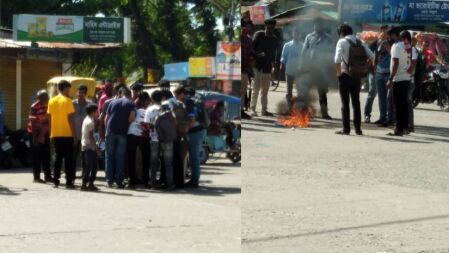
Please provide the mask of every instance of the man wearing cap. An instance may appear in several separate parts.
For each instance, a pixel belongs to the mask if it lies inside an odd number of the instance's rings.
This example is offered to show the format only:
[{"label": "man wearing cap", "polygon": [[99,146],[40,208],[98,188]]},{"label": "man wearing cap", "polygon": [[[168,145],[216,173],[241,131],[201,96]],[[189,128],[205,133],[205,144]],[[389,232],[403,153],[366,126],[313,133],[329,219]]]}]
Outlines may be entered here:
[{"label": "man wearing cap", "polygon": [[49,123],[49,118],[47,112],[49,97],[46,90],[40,90],[37,94],[38,100],[31,105],[28,120],[29,120],[27,129],[32,138],[32,149],[31,147],[32,154],[33,182],[38,183],[45,183],[40,177],[41,168],[43,169],[45,182],[51,182],[53,181],[50,168],[50,154]]},{"label": "man wearing cap", "polygon": [[255,56],[255,79],[251,101],[251,110],[253,115],[257,115],[256,110],[257,101],[260,92],[262,109],[261,112],[262,116],[272,116],[273,114],[267,111],[268,101],[268,93],[270,85],[271,73],[276,59],[276,55],[279,42],[277,37],[273,34],[276,24],[276,20],[265,20],[265,30],[255,33],[253,40],[253,49]]}]

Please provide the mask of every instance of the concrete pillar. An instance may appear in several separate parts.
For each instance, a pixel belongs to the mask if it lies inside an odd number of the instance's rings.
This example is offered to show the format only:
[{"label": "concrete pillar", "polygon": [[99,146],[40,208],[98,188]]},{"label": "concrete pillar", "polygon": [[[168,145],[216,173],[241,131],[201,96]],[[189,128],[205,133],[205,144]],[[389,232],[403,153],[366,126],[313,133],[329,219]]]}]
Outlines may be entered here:
[{"label": "concrete pillar", "polygon": [[21,119],[22,107],[22,61],[20,60],[16,60],[16,129],[20,129],[21,128],[21,124],[22,118]]},{"label": "concrete pillar", "polygon": [[62,63],[62,76],[71,76],[72,74],[71,69],[72,63]]}]

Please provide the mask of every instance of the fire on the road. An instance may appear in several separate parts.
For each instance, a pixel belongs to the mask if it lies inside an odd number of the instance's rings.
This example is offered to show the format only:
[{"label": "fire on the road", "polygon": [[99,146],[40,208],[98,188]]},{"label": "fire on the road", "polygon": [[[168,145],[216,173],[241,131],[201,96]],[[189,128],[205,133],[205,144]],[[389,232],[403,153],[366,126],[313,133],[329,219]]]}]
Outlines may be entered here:
[{"label": "fire on the road", "polygon": [[278,118],[277,123],[286,127],[295,127],[306,128],[310,126],[310,122],[314,115],[314,111],[312,107],[308,107],[304,108],[296,108],[292,109],[290,116]]}]

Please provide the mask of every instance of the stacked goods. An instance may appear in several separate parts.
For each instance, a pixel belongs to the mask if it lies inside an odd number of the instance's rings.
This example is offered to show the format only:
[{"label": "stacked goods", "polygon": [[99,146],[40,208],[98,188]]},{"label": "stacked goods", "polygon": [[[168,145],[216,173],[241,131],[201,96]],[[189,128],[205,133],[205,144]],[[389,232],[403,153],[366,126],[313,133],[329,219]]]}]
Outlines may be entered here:
[{"label": "stacked goods", "polygon": [[379,37],[379,32],[371,31],[364,31],[360,33],[359,32],[358,37],[367,44],[370,44],[377,40]]}]

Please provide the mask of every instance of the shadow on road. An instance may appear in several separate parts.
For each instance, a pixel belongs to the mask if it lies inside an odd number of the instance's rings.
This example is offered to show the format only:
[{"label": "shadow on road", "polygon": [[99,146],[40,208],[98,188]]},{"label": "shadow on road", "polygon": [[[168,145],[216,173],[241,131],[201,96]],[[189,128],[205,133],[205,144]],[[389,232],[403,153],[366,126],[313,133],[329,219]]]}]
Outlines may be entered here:
[{"label": "shadow on road", "polygon": [[437,106],[435,109],[427,108],[423,108],[418,107],[414,108],[414,110],[427,111],[441,112],[445,112],[440,109],[437,109]]},{"label": "shadow on road", "polygon": [[407,139],[405,138],[409,138],[405,136],[403,137],[387,137],[375,136],[365,135],[361,137],[364,138],[368,138],[375,139],[392,142],[412,143],[423,144],[431,144],[434,142],[425,141],[413,140]]},{"label": "shadow on road", "polygon": [[28,191],[28,189],[22,188],[13,188],[15,189],[4,187],[0,185],[0,195],[12,196],[16,196],[20,194],[21,192]]},{"label": "shadow on road", "polygon": [[265,242],[283,239],[287,239],[303,237],[321,235],[325,234],[338,233],[348,231],[364,229],[370,228],[374,228],[386,226],[396,225],[412,223],[423,222],[428,221],[445,219],[449,219],[449,215],[440,215],[436,216],[432,216],[419,218],[402,220],[383,222],[371,224],[357,226],[353,226],[333,229],[311,232],[294,234],[278,236],[266,237],[257,238],[253,239],[243,239],[241,243],[247,244],[254,243]]},{"label": "shadow on road", "polygon": [[449,139],[449,128],[443,127],[424,126],[418,125],[419,126],[415,126],[415,132],[422,134],[435,136],[444,137]]}]

